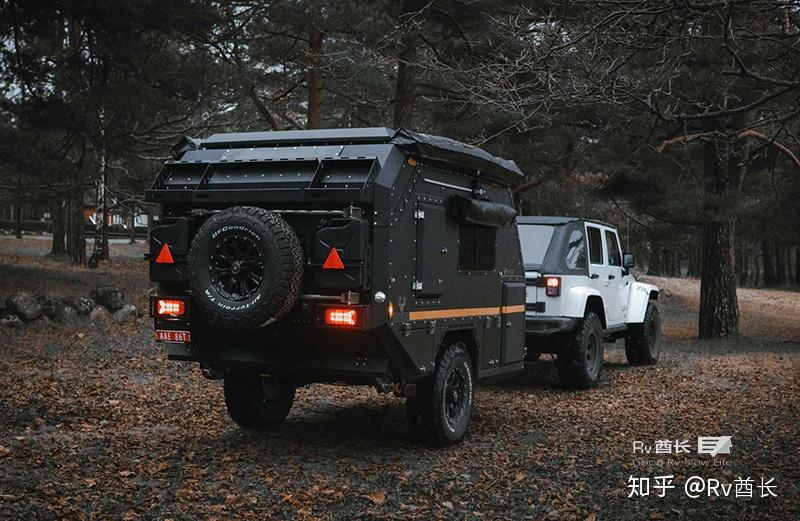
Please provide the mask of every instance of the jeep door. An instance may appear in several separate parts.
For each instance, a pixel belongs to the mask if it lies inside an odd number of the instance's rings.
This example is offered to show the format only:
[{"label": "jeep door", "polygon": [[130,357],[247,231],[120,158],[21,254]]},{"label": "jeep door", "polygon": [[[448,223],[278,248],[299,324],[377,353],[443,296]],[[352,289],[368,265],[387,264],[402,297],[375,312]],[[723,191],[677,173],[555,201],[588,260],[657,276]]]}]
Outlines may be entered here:
[{"label": "jeep door", "polygon": [[606,232],[611,229],[597,224],[587,223],[586,228],[589,247],[589,286],[597,290],[601,294],[606,318],[606,327],[613,327],[623,322],[618,303],[618,292],[619,284],[622,280],[621,267],[609,265],[608,258],[609,249],[607,243]]}]

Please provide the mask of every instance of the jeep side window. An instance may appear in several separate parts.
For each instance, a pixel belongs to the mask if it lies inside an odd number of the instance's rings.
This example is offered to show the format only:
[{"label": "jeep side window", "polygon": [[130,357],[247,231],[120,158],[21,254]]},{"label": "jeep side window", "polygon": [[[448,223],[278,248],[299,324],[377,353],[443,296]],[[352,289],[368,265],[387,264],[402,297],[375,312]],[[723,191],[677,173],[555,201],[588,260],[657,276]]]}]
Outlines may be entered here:
[{"label": "jeep side window", "polygon": [[478,271],[494,271],[495,261],[496,239],[496,228],[471,224],[459,223],[459,247],[458,266],[459,270]]},{"label": "jeep side window", "polygon": [[587,228],[589,239],[590,264],[603,265],[603,258],[602,237],[600,229],[592,226],[587,226]]},{"label": "jeep side window", "polygon": [[621,255],[617,238],[616,233],[607,229],[605,232],[608,251],[608,264],[611,266],[622,266]]},{"label": "jeep side window", "polygon": [[579,268],[586,268],[586,248],[583,231],[579,230],[575,230],[570,233],[565,258],[565,262],[568,268],[572,269]]}]

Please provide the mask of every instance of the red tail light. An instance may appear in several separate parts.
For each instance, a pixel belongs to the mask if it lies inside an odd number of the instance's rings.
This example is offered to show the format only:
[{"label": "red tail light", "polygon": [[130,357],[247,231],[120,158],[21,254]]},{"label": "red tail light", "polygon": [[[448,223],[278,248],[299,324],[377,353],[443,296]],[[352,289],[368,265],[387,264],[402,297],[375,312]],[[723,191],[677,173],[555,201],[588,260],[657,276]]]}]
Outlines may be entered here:
[{"label": "red tail light", "polygon": [[175,299],[157,299],[155,303],[155,312],[157,316],[178,317],[183,316],[186,311],[186,305],[183,300]]},{"label": "red tail light", "polygon": [[561,281],[560,277],[546,277],[545,284],[545,290],[546,296],[555,297],[560,295],[561,285]]},{"label": "red tail light", "polygon": [[355,308],[326,308],[324,311],[324,322],[329,325],[340,326],[348,326],[353,327],[358,325],[358,310]]}]

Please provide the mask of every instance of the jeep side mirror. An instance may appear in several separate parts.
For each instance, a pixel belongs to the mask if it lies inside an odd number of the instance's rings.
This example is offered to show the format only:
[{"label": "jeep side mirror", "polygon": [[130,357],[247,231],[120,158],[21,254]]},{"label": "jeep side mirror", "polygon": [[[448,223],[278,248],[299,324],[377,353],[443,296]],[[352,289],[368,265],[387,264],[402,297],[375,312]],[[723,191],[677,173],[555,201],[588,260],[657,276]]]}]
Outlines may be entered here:
[{"label": "jeep side mirror", "polygon": [[623,267],[626,269],[630,269],[634,267],[635,265],[635,254],[633,253],[624,253],[623,256]]}]

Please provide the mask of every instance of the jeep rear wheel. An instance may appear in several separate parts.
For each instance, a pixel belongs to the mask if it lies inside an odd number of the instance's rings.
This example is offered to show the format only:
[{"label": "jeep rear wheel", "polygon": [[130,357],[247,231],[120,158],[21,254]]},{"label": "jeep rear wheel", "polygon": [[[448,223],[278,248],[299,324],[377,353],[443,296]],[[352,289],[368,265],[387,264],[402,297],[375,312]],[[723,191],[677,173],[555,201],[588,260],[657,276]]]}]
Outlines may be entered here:
[{"label": "jeep rear wheel", "polygon": [[296,302],[301,287],[303,271],[303,257],[300,242],[289,224],[279,215],[260,208],[243,206],[228,208],[209,218],[199,229],[192,242],[188,257],[188,263],[191,271],[190,280],[194,301],[202,317],[216,327],[231,329],[251,329],[266,325],[286,314]]},{"label": "jeep rear wheel", "polygon": [[589,311],[579,322],[574,333],[570,336],[558,355],[556,362],[559,378],[562,385],[571,389],[587,389],[596,386],[599,380],[602,369],[604,350],[602,334],[602,324],[596,313]]},{"label": "jeep rear wheel", "polygon": [[657,363],[660,355],[660,327],[661,321],[658,309],[654,303],[650,302],[647,306],[643,323],[631,325],[629,332],[629,336],[625,338],[625,349],[628,362],[632,365],[652,365]]},{"label": "jeep rear wheel", "polygon": [[419,385],[416,396],[407,398],[407,416],[412,433],[428,439],[436,445],[449,445],[459,442],[465,435],[472,416],[474,403],[474,372],[470,357],[463,345],[458,342],[446,348],[441,354],[432,379]]},{"label": "jeep rear wheel", "polygon": [[252,429],[273,427],[283,422],[290,410],[295,396],[295,387],[290,383],[273,378],[249,373],[227,373],[224,380],[224,393],[227,410],[232,420],[243,428]]}]

